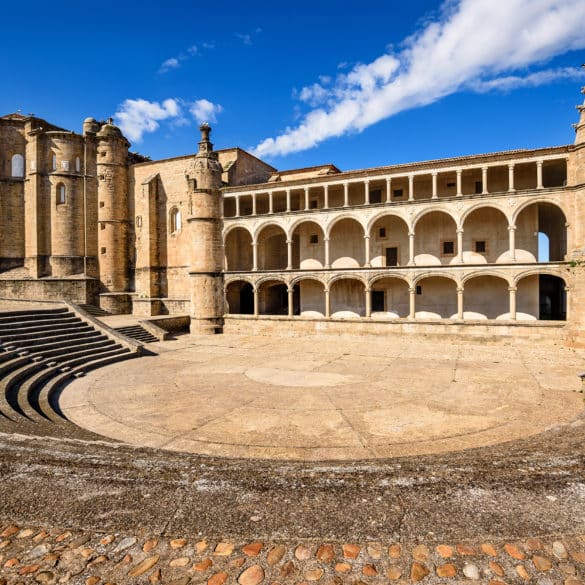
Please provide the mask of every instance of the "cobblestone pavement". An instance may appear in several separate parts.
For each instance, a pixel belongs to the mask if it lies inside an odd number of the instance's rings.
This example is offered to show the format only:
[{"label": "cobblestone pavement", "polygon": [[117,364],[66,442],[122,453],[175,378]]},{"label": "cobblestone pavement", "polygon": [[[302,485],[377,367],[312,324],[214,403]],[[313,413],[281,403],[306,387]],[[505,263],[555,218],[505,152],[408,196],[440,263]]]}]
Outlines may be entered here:
[{"label": "cobblestone pavement", "polygon": [[146,528],[136,533],[83,532],[61,528],[7,525],[0,531],[0,584],[5,585],[24,583],[82,583],[86,585],[136,583],[185,585],[189,583],[256,585],[263,583],[321,583],[325,584],[410,582],[435,583],[479,582],[494,585],[521,583],[583,585],[585,573],[585,535],[557,538],[529,538],[519,541],[453,542],[428,541],[408,544],[395,542],[348,542],[308,541],[280,542],[219,540],[198,534],[156,535]]}]

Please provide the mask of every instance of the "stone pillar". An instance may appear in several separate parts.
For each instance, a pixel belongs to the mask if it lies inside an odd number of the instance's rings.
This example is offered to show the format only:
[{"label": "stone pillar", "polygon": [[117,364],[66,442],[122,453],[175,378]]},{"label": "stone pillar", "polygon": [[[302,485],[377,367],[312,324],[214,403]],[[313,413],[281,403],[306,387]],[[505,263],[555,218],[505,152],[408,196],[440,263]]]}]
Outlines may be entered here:
[{"label": "stone pillar", "polygon": [[544,161],[540,160],[536,162],[537,172],[537,189],[543,189],[543,170],[542,172],[543,166],[543,162]]},{"label": "stone pillar", "polygon": [[286,189],[286,212],[290,212],[291,210],[291,191],[290,189]]},{"label": "stone pillar", "polygon": [[225,307],[222,262],[224,255],[222,233],[223,222],[222,167],[209,139],[211,128],[205,123],[200,126],[201,136],[198,152],[195,156],[188,178],[191,188],[190,197],[192,204],[192,212],[187,221],[190,234],[190,248],[191,252],[189,272],[191,299],[191,324],[190,329],[192,334],[211,334],[221,332]]},{"label": "stone pillar", "polygon": [[414,198],[414,176],[415,175],[411,174],[408,177],[408,200],[413,202]]},{"label": "stone pillar", "polygon": [[482,194],[487,194],[489,193],[488,186],[488,167],[482,167]]},{"label": "stone pillar", "polygon": [[513,164],[509,164],[508,167],[509,175],[508,173],[509,181],[509,187],[508,191],[511,192],[515,192],[515,180],[514,171],[515,165]]},{"label": "stone pillar", "polygon": [[515,236],[516,226],[508,226],[509,236],[509,251],[510,259],[515,262],[516,260],[516,255]]},{"label": "stone pillar", "polygon": [[258,317],[259,313],[259,292],[256,286],[255,285],[253,289],[254,301],[254,316]]},{"label": "stone pillar", "polygon": [[364,236],[365,256],[365,267],[369,267],[371,266],[370,257],[370,238],[369,234]]},{"label": "stone pillar", "polygon": [[325,317],[330,319],[331,315],[330,296],[330,291],[329,287],[324,289],[325,299]]},{"label": "stone pillar", "polygon": [[415,319],[416,311],[416,303],[415,299],[416,293],[416,287],[413,287],[409,288],[409,318],[411,319]]},{"label": "stone pillar", "polygon": [[257,195],[255,191],[252,195],[252,215],[257,215]]},{"label": "stone pillar", "polygon": [[365,317],[367,318],[371,318],[371,289],[366,287],[365,290]]},{"label": "stone pillar", "polygon": [[269,197],[269,214],[271,214],[274,212],[273,209],[273,191],[269,191],[268,193]]},{"label": "stone pillar", "polygon": [[258,243],[256,242],[252,242],[253,260],[253,265],[252,270],[257,272],[258,268]]},{"label": "stone pillar", "polygon": [[515,287],[510,287],[508,288],[509,292],[509,296],[510,320],[516,320],[516,296],[517,288]]},{"label": "stone pillar", "polygon": [[462,169],[457,169],[456,172],[457,179],[456,180],[456,186],[457,184],[456,191],[456,196],[460,197],[461,196],[463,195],[462,190]]},{"label": "stone pillar", "polygon": [[326,270],[331,268],[330,259],[330,241],[329,237],[325,237],[324,239],[325,249],[325,266]]},{"label": "stone pillar", "polygon": [[293,240],[286,239],[287,249],[287,270],[292,270],[293,266],[292,265],[292,248]]},{"label": "stone pillar", "polygon": [[409,259],[408,264],[409,266],[413,266],[415,265],[414,258],[414,243],[415,233],[413,232],[409,232],[408,237],[409,235]]},{"label": "stone pillar", "polygon": [[457,290],[457,319],[462,320],[464,319],[464,288],[462,287],[458,287]]},{"label": "stone pillar", "polygon": [[438,192],[437,183],[438,173],[433,171],[432,176],[432,199],[438,199]]},{"label": "stone pillar", "polygon": [[365,180],[367,181],[364,181],[364,203],[365,205],[369,205],[370,201],[370,195],[369,180]]},{"label": "stone pillar", "polygon": [[287,289],[288,297],[288,316],[293,318],[294,314],[294,309],[293,305],[294,301],[294,287],[290,287]]},{"label": "stone pillar", "polygon": [[323,209],[328,209],[329,207],[329,186],[327,183],[324,187],[324,205]]},{"label": "stone pillar", "polygon": [[309,188],[305,186],[304,191],[305,207],[305,211],[308,211],[310,207],[309,204]]},{"label": "stone pillar", "polygon": [[462,262],[463,264],[463,239],[464,229],[459,227],[456,231],[457,235],[457,262],[461,264]]},{"label": "stone pillar", "polygon": [[235,217],[239,217],[240,215],[240,197],[241,196],[237,195],[235,197],[235,207],[236,205],[235,212]]},{"label": "stone pillar", "polygon": [[348,182],[344,182],[343,184],[344,188],[344,202],[343,207],[348,207],[349,205],[349,186]]},{"label": "stone pillar", "polygon": [[386,182],[386,203],[391,203],[392,199],[391,200],[392,193],[391,189],[392,183],[392,179],[387,177]]}]

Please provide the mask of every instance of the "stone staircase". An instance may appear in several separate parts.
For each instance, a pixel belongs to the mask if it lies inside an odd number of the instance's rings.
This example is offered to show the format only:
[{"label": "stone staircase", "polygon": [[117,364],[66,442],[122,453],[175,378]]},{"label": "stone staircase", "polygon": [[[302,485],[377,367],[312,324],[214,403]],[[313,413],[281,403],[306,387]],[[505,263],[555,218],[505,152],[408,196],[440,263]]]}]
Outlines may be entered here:
[{"label": "stone staircase", "polygon": [[131,326],[116,327],[114,330],[130,338],[143,343],[150,343],[157,342],[160,340],[153,335],[140,325],[135,325]]},{"label": "stone staircase", "polygon": [[98,317],[108,316],[112,314],[94,305],[86,304],[80,304],[79,307],[83,309],[85,312],[94,317]]},{"label": "stone staircase", "polygon": [[67,307],[46,309],[0,312],[0,418],[19,423],[44,422],[48,421],[61,422],[66,420],[58,405],[58,395],[66,383],[96,368],[141,355],[142,346],[129,340],[119,339],[109,331]]}]

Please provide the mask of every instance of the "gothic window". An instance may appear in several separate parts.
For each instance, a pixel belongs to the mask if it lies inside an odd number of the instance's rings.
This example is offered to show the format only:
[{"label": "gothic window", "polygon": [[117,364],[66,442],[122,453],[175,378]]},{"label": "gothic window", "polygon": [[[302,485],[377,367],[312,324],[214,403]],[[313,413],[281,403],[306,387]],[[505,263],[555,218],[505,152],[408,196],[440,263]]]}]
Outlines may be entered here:
[{"label": "gothic window", "polygon": [[51,159],[51,169],[52,171],[56,171],[57,169],[57,159],[56,154],[53,153]]},{"label": "gothic window", "polygon": [[181,228],[181,211],[175,207],[170,210],[170,234],[177,233]]},{"label": "gothic window", "polygon": [[11,177],[24,177],[24,160],[23,156],[19,154],[15,154],[12,158],[11,163]]},{"label": "gothic window", "polygon": [[75,168],[77,173],[81,172],[81,162],[80,157],[76,157],[75,162]]},{"label": "gothic window", "polygon": [[59,183],[56,188],[56,202],[58,205],[61,204],[65,204],[66,202],[66,189],[64,184],[63,183]]}]

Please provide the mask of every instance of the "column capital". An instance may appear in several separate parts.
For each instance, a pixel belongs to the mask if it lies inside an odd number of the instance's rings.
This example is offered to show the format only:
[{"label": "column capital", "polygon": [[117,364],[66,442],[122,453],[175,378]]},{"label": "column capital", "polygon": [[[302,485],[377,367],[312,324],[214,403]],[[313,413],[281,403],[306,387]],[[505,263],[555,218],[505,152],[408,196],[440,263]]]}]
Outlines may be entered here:
[{"label": "column capital", "polygon": [[367,235],[362,236],[365,238],[363,239],[370,239],[370,235],[369,234]]},{"label": "column capital", "polygon": [[463,169],[459,168],[460,169],[456,169],[456,174],[459,176],[461,176],[463,172]]},{"label": "column capital", "polygon": [[544,162],[543,160],[538,160],[537,159],[536,164],[538,167],[542,167]]},{"label": "column capital", "polygon": [[462,285],[461,287],[457,287],[457,289],[456,289],[458,294],[463,294],[464,292],[464,288]]},{"label": "column capital", "polygon": [[509,288],[508,286],[508,291],[511,292],[517,292],[517,287],[515,286],[510,286]]},{"label": "column capital", "polygon": [[439,171],[434,171],[430,174],[434,177],[437,177],[439,173],[437,172]]},{"label": "column capital", "polygon": [[511,232],[516,230],[516,225],[509,225],[507,230]]},{"label": "column capital", "polygon": [[483,166],[481,167],[482,171],[483,171],[487,172],[489,168],[488,166]]},{"label": "column capital", "polygon": [[415,232],[413,231],[414,232],[409,232],[408,235],[409,237],[413,237],[415,236]]},{"label": "column capital", "polygon": [[330,238],[328,237],[323,237],[323,242],[329,242],[330,240]]},{"label": "column capital", "polygon": [[309,188],[310,187],[306,186],[304,188],[305,193],[309,192]]},{"label": "column capital", "polygon": [[456,233],[458,234],[462,234],[464,233],[464,229],[463,227],[459,227],[456,229]]},{"label": "column capital", "polygon": [[412,287],[408,287],[410,288],[408,289],[410,294],[412,294],[416,293],[416,285]]},{"label": "column capital", "polygon": [[252,241],[251,244],[253,247],[257,247],[258,246],[258,242],[256,241]]},{"label": "column capital", "polygon": [[328,287],[324,287],[324,292],[325,294],[329,294],[330,290]]},{"label": "column capital", "polygon": [[368,287],[365,287],[364,291],[366,292],[364,293],[370,293],[372,289]]},{"label": "column capital", "polygon": [[515,167],[515,163],[509,163],[508,165],[508,169],[511,170],[513,170]]},{"label": "column capital", "polygon": [[289,245],[293,243],[293,240],[288,240],[287,238],[286,243],[288,245]]}]

